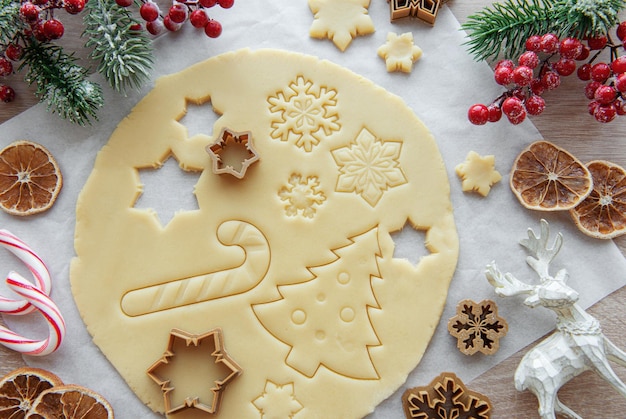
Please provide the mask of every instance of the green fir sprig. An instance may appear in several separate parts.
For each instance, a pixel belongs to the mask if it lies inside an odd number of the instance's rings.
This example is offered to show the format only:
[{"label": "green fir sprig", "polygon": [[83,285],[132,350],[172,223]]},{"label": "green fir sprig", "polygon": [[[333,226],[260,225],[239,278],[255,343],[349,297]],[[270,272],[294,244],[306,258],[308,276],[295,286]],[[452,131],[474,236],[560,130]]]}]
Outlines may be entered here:
[{"label": "green fir sprig", "polygon": [[19,17],[19,11],[20,3],[12,0],[0,0],[0,44],[8,44],[16,35],[19,32],[23,25]]},{"label": "green fir sprig", "polygon": [[72,55],[65,53],[61,47],[48,43],[41,43],[32,39],[24,51],[23,60],[20,70],[24,67],[28,68],[25,79],[28,83],[36,85],[35,95],[42,101],[47,102],[48,111],[59,114],[63,118],[80,125],[90,123],[91,118],[97,119],[96,112],[103,104],[102,88],[97,84],[87,80],[87,70],[76,64],[76,58]]},{"label": "green fir sprig", "polygon": [[84,17],[85,30],[82,35],[88,38],[85,46],[93,49],[89,56],[98,63],[97,71],[103,75],[115,91],[124,93],[130,88],[136,89],[140,87],[149,79],[153,64],[153,56],[150,39],[146,36],[144,31],[133,30],[132,26],[139,23],[132,15],[128,9],[118,6],[114,0],[90,0],[86,5],[86,13]]},{"label": "green fir sprig", "polygon": [[526,39],[530,36],[552,33],[560,37],[569,36],[581,38],[589,36],[607,33],[611,27],[618,23],[618,14],[626,5],[626,0],[507,0],[503,3],[496,3],[468,17],[462,28],[468,32],[468,40],[465,44],[470,52],[477,60],[494,59],[501,55],[514,56],[524,51]]}]

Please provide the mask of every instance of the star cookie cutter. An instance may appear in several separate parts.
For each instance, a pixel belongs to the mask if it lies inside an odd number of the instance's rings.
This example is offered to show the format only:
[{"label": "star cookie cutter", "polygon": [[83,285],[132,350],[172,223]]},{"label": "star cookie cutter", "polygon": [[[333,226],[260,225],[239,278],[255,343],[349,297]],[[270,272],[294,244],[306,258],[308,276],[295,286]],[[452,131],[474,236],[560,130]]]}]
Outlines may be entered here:
[{"label": "star cookie cutter", "polygon": [[206,147],[206,150],[209,154],[213,162],[213,172],[216,174],[229,174],[239,179],[244,177],[249,166],[259,160],[259,156],[253,146],[250,132],[234,132],[227,128],[223,128],[216,142]]},{"label": "star cookie cutter", "polygon": [[[147,371],[148,376],[160,386],[164,397],[165,414],[169,415],[186,409],[193,408],[211,414],[217,413],[219,409],[225,388],[230,382],[242,373],[242,368],[225,352],[222,328],[216,328],[204,334],[192,334],[179,329],[171,329],[167,347],[161,358],[149,367]],[[172,406],[172,393],[175,389],[171,382],[172,380],[162,376],[159,370],[175,367],[177,354],[176,349],[182,344],[186,348],[194,346],[193,350],[204,350],[208,355],[207,362],[220,366],[224,375],[213,380],[213,385],[209,391],[213,393],[212,400],[206,402],[202,401],[199,396],[188,396],[180,403]],[[194,375],[200,374],[200,367],[193,374]],[[194,356],[194,361],[199,357]]]},{"label": "star cookie cutter", "polygon": [[434,25],[439,8],[443,1],[439,0],[387,0],[390,5],[391,20],[392,22],[405,17],[415,17],[429,24]]}]

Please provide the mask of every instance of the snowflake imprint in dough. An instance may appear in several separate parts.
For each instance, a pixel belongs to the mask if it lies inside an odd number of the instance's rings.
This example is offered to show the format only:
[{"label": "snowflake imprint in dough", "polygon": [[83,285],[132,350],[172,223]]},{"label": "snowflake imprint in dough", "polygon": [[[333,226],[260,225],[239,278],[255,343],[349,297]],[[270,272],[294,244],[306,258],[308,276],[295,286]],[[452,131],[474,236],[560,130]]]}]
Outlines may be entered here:
[{"label": "snowflake imprint in dough", "polygon": [[324,193],[319,190],[319,179],[315,176],[309,176],[303,179],[302,175],[294,173],[290,177],[287,186],[282,187],[277,193],[282,201],[287,201],[288,203],[285,207],[285,211],[288,216],[297,216],[300,212],[302,216],[312,219],[316,212],[316,207],[322,204],[326,199]]},{"label": "snowflake imprint in dough", "polygon": [[299,402],[295,396],[294,386],[293,382],[281,385],[276,384],[269,380],[267,380],[262,394],[251,402],[258,409],[262,418],[279,418],[292,419],[304,406]]},{"label": "snowflake imprint in dough", "polygon": [[335,45],[342,51],[348,47],[354,37],[373,33],[375,30],[373,22],[371,18],[368,14],[368,8],[371,0],[309,0],[309,6],[314,15],[314,21],[310,28],[310,36],[319,39],[327,38],[332,40]]},{"label": "snowflake imprint in dough", "polygon": [[308,152],[324,138],[339,130],[338,117],[336,110],[336,91],[322,86],[318,86],[309,80],[305,80],[303,76],[298,76],[296,80],[290,83],[288,88],[268,98],[271,112],[278,114],[272,121],[272,138],[287,141],[293,140],[294,144]]},{"label": "snowflake imprint in dough", "polygon": [[462,190],[465,192],[474,191],[483,196],[487,196],[490,191],[492,185],[500,181],[502,177],[500,173],[495,168],[495,158],[493,155],[481,156],[474,151],[470,151],[467,156],[465,162],[458,164],[455,169],[456,173],[462,180]]},{"label": "snowflake imprint in dough", "polygon": [[377,204],[387,189],[407,183],[407,180],[400,166],[399,160],[403,143],[399,141],[382,141],[364,127],[354,142],[345,147],[331,151],[340,171],[336,188],[337,192],[354,192],[358,194],[373,207]]}]

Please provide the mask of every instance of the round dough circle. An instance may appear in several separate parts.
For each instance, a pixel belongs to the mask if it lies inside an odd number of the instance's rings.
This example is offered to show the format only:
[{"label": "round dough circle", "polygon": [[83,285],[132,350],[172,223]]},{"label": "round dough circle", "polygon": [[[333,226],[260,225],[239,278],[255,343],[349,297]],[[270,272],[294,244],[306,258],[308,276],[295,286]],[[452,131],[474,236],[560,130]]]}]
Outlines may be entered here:
[{"label": "round dough circle", "polygon": [[[157,411],[164,411],[164,394],[146,371],[164,355],[172,328],[199,335],[220,327],[225,351],[244,371],[223,388],[219,410],[221,417],[258,418],[263,408],[268,415],[284,411],[302,418],[332,417],[361,418],[401,386],[419,362],[441,316],[458,255],[458,241],[449,194],[448,176],[433,136],[402,100],[347,69],[315,57],[282,51],[245,49],[217,56],[157,81],[155,88],[123,120],[98,155],[93,170],[79,198],[71,281],[74,299],[94,341],[142,401]],[[159,166],[167,158],[175,158],[182,168],[200,173],[195,189],[199,210],[178,212],[164,227],[152,211],[133,207],[141,191],[140,169]],[[259,160],[249,165],[241,177],[217,172],[206,148],[220,140],[225,131],[239,138],[246,132]],[[428,252],[416,265],[394,256],[393,232],[410,227],[423,231]],[[205,105],[219,115],[211,132],[189,136],[182,119],[190,103]],[[181,403],[199,374],[163,370],[176,390],[168,395],[172,407]],[[173,356],[183,369],[194,369],[187,349]],[[195,409],[186,409],[186,417],[193,417]]]}]

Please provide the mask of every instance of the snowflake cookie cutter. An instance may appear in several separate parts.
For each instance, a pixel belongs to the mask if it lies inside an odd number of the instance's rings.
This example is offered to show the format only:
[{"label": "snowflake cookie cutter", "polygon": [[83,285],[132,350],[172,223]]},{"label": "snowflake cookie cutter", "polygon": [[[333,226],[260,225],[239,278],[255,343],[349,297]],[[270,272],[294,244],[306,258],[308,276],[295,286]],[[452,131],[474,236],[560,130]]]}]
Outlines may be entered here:
[{"label": "snowflake cookie cutter", "polygon": [[249,166],[259,160],[259,156],[252,144],[252,137],[250,131],[242,132],[234,132],[227,128],[223,128],[216,142],[206,147],[206,149],[213,162],[212,169],[214,174],[229,174],[239,179],[244,177]]},{"label": "snowflake cookie cutter", "polygon": [[494,261],[488,264],[485,271],[486,278],[500,297],[508,297],[520,295],[525,296],[524,304],[532,308],[543,307],[556,313],[556,327],[554,332],[527,352],[520,362],[515,372],[514,379],[515,386],[518,391],[528,390],[536,396],[539,406],[538,411],[541,419],[553,419],[557,413],[572,419],[582,418],[558,399],[558,391],[563,385],[583,372],[591,370],[595,372],[621,394],[626,396],[626,385],[612,369],[611,361],[623,366],[626,365],[626,353],[620,349],[603,334],[598,320],[583,309],[578,303],[579,293],[567,285],[569,275],[566,269],[560,269],[553,277],[549,272],[550,264],[559,252],[563,242],[563,236],[559,233],[554,240],[554,244],[549,245],[549,224],[543,218],[540,223],[540,233],[536,234],[532,229],[528,229],[528,238],[521,240],[520,244],[527,249],[529,255],[526,259],[527,263],[539,277],[539,284],[533,284],[517,279],[513,274],[501,272]]},{"label": "snowflake cookie cutter", "polygon": [[[167,347],[161,358],[151,365],[147,371],[148,376],[159,385],[163,393],[166,416],[188,409],[194,409],[211,414],[216,414],[219,410],[225,388],[234,379],[242,373],[242,369],[227,353],[224,346],[223,332],[221,328],[215,328],[203,334],[192,334],[179,329],[172,329],[169,336]],[[172,368],[176,368],[176,358],[179,353],[186,354],[188,350],[198,351],[203,350],[208,354],[207,363],[220,366],[223,376],[210,380],[205,380],[208,384],[213,383],[209,390],[212,395],[211,400],[205,401],[198,396],[194,387],[194,395],[188,395],[178,403],[174,403],[172,395],[176,387],[172,383],[172,379],[166,377],[161,370],[166,369],[172,374]],[[193,375],[198,375],[203,371],[199,364]],[[193,359],[197,361],[198,357],[194,355]]]},{"label": "snowflake cookie cutter", "polygon": [[499,339],[505,336],[508,331],[508,324],[504,319],[498,316],[498,311],[496,303],[491,300],[484,300],[479,303],[466,299],[458,303],[456,310],[456,315],[449,320],[448,325],[448,330],[451,335],[457,339],[457,346],[460,351],[467,355],[473,355],[478,352],[488,355],[494,354],[499,348]]},{"label": "snowflake cookie cutter", "polygon": [[492,408],[490,400],[480,393],[468,389],[465,385],[453,372],[443,372],[428,385],[410,388],[405,391],[402,396],[402,405],[407,419],[489,419]]},{"label": "snowflake cookie cutter", "polygon": [[390,5],[390,17],[392,22],[407,17],[412,17],[417,18],[429,24],[434,25],[440,6],[443,2],[442,0],[387,0]]}]

